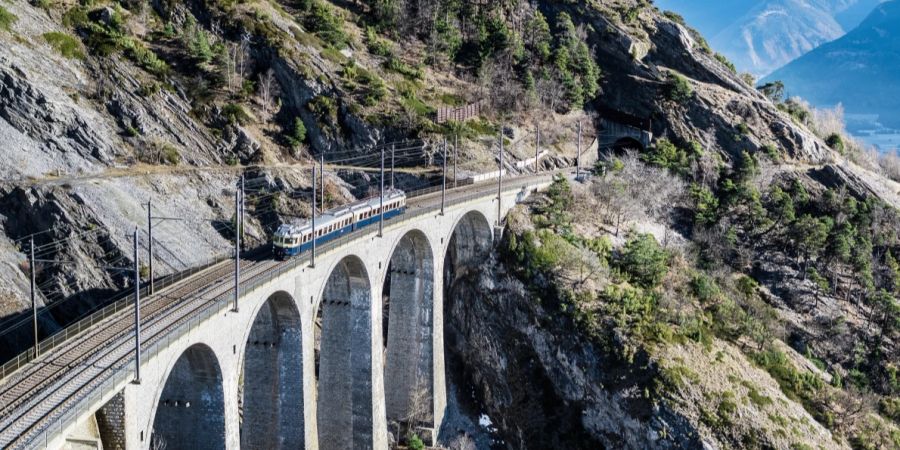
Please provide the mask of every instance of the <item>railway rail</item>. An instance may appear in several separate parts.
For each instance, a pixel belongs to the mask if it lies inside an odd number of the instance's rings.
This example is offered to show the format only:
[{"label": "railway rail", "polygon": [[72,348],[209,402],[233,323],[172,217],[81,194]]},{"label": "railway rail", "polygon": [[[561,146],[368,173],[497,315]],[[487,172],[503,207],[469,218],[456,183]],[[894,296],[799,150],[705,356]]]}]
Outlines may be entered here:
[{"label": "railway rail", "polygon": [[[133,305],[99,321],[90,331],[78,334],[56,346],[50,351],[0,381],[0,448],[19,449],[41,444],[40,439],[49,435],[48,430],[72,415],[79,402],[98,392],[103,384],[115,383],[114,374],[122,374],[122,369],[134,363],[133,346]],[[216,303],[224,305],[223,299],[233,292],[233,260],[226,260],[211,266],[176,284],[171,285],[142,301],[141,312],[143,352],[163,342],[179,327],[189,326],[203,314],[212,314]],[[308,254],[281,262],[270,259],[242,259],[241,285],[251,285],[276,272],[289,269],[308,258]],[[432,211],[440,201],[440,191],[427,190],[410,194],[407,212],[387,223],[409,219]],[[485,197],[496,190],[496,183],[489,181],[454,189],[447,201],[453,202]],[[323,246],[322,250],[345,243],[374,230],[364,229]],[[546,178],[549,174],[517,177],[515,185],[522,186],[539,178]]]}]

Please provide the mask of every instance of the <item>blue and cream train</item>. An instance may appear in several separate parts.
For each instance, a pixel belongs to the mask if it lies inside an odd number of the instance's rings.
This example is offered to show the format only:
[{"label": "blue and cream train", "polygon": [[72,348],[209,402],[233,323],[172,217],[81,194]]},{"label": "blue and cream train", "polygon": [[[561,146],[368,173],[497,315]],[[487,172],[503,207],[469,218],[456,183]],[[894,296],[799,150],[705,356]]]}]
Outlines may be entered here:
[{"label": "blue and cream train", "polygon": [[[315,243],[319,245],[379,221],[381,213],[381,196],[355,202],[341,207],[329,210],[316,218]],[[280,225],[273,236],[273,251],[276,258],[288,258],[310,249],[313,243],[311,220],[305,220],[298,223],[287,223]],[[406,208],[406,194],[400,190],[390,190],[385,193],[384,202],[384,218],[387,219],[403,213]]]}]

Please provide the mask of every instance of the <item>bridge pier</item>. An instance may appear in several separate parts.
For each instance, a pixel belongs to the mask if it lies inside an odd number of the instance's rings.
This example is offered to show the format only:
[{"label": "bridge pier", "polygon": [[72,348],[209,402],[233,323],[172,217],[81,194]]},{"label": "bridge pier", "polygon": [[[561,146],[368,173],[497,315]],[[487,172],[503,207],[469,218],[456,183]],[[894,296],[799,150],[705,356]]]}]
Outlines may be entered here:
[{"label": "bridge pier", "polygon": [[[46,436],[48,448],[58,448],[85,423],[99,417],[98,431],[114,437],[123,436],[126,450],[150,450],[153,436],[174,442],[168,449],[305,448],[309,449],[388,448],[388,422],[410,414],[414,394],[424,392],[425,411],[416,425],[424,427],[426,441],[434,442],[443,420],[446,403],[444,336],[445,283],[484,257],[494,241],[493,221],[498,207],[495,199],[488,195],[447,205],[444,216],[435,210],[386,223],[382,238],[373,231],[344,246],[327,248],[318,255],[315,269],[300,261],[294,266],[280,266],[285,272],[265,273],[260,282],[243,286],[240,311],[232,311],[230,297],[199,314],[191,308],[206,303],[191,296],[178,301],[191,314],[179,313],[180,325],[163,334],[155,322],[145,324],[145,347],[141,383],[130,383],[132,367],[118,369],[112,381],[91,394],[77,408],[88,416],[64,424],[60,433]],[[513,207],[522,190],[503,191],[503,209]],[[392,297],[385,312],[381,297],[385,291]],[[550,184],[542,179],[528,189]],[[245,277],[253,276],[253,267],[246,267]]]}]

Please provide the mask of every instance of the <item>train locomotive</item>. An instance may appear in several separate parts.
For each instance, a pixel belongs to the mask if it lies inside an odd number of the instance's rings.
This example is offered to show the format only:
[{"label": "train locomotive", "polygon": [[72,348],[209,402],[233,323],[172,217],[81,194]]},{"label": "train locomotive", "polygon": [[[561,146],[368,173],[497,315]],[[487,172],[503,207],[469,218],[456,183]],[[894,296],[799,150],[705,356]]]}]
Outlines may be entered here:
[{"label": "train locomotive", "polygon": [[[312,220],[305,220],[294,223],[282,223],[275,232],[272,239],[273,253],[277,259],[286,259],[308,250],[312,247],[314,238],[316,246],[372,224],[380,220],[381,212],[381,196],[359,201],[326,211],[316,218],[315,239],[312,235]],[[401,190],[391,190],[385,192],[384,203],[384,218],[387,219],[403,213],[406,208],[406,194]]]}]

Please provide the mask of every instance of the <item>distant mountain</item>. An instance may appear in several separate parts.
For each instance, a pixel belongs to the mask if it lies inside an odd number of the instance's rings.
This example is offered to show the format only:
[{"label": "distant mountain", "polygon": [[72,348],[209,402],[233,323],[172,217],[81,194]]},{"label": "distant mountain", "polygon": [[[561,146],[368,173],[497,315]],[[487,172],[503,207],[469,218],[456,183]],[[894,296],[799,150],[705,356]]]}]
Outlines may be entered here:
[{"label": "distant mountain", "polygon": [[862,22],[878,5],[887,0],[860,0],[835,15],[835,18],[842,27],[846,30],[852,30]]},{"label": "distant mountain", "polygon": [[858,27],[839,39],[821,46],[771,74],[765,80],[780,80],[784,82],[789,94],[801,96],[814,104],[824,106],[842,103],[849,114],[879,114],[881,124],[891,128],[900,128],[900,53],[900,0],[893,0],[878,6]]},{"label": "distant mountain", "polygon": [[831,14],[812,2],[801,0],[776,0],[760,3],[754,7],[740,19],[713,37],[712,42],[714,48],[735,61],[744,70],[759,76],[765,75],[824,43],[838,38],[844,34],[844,30]]},{"label": "distant mountain", "polygon": [[734,62],[738,69],[759,76],[764,76],[824,43],[834,40],[844,35],[845,31],[854,27],[883,0],[742,0],[714,3],[691,0],[658,0],[657,4],[660,8],[673,10],[683,15],[710,39],[711,46]]}]

